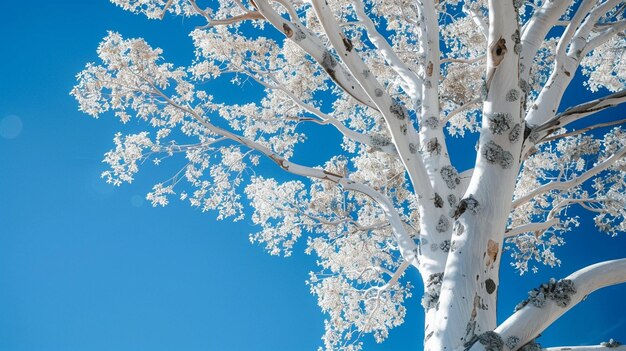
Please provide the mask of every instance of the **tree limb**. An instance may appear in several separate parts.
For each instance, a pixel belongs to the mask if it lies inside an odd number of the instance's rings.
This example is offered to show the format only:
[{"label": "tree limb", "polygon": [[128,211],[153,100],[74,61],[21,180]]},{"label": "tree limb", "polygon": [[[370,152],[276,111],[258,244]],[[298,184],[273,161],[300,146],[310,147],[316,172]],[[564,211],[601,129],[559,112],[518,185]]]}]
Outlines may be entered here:
[{"label": "tree limb", "polygon": [[543,185],[528,193],[514,200],[512,204],[512,208],[516,208],[537,196],[553,190],[565,190],[579,185],[590,179],[592,177],[605,170],[626,155],[626,147],[623,147],[610,157],[591,168],[575,178],[565,181],[556,181]]},{"label": "tree limb", "polygon": [[536,134],[532,136],[535,140],[540,141],[547,136],[559,129],[566,126],[571,123],[609,108],[614,107],[626,102],[626,89],[613,94],[571,107],[560,113],[553,118],[538,126],[532,129]]},{"label": "tree limb", "polygon": [[621,120],[613,121],[611,122],[601,123],[590,126],[576,130],[571,132],[544,137],[539,143],[552,141],[563,138],[582,134],[592,130],[607,127],[618,125],[626,123],[626,118]]},{"label": "tree limb", "polygon": [[555,225],[560,223],[559,219],[553,218],[545,222],[535,223],[531,223],[507,229],[504,235],[505,238],[513,237],[521,234],[529,232],[533,232],[544,231],[554,226]]},{"label": "tree limb", "polygon": [[417,246],[411,237],[407,233],[402,220],[394,207],[392,202],[388,197],[365,184],[359,183],[340,175],[316,168],[305,166],[292,162],[277,154],[267,147],[245,137],[238,135],[209,123],[206,118],[199,115],[194,109],[183,106],[174,101],[153,85],[152,87],[156,94],[160,96],[167,101],[170,105],[187,113],[211,132],[229,139],[257,151],[266,156],[284,170],[293,174],[332,182],[340,186],[347,191],[354,191],[360,193],[369,197],[377,203],[385,214],[392,227],[395,238],[398,244],[401,256],[417,268],[419,268],[419,264],[417,256]]},{"label": "tree limb", "polygon": [[593,346],[564,346],[556,347],[542,348],[541,351],[565,351],[563,350],[572,351],[626,351],[626,345],[616,346],[618,347],[609,346],[595,345]]},{"label": "tree limb", "polygon": [[555,116],[564,93],[573,78],[584,55],[589,35],[600,17],[619,4],[619,0],[608,0],[594,8],[596,1],[584,0],[580,5],[557,45],[554,68],[546,84],[533,104],[525,119],[530,127],[540,125],[550,120]]},{"label": "tree limb", "polygon": [[[502,340],[506,340],[510,337],[515,337],[518,341],[515,350],[534,339],[544,330],[565,313],[587,297],[587,295],[601,288],[626,282],[626,259],[619,259],[595,264],[577,271],[565,278],[573,283],[576,292],[569,295],[569,302],[565,303],[559,301],[560,305],[552,299],[546,298],[543,307],[536,307],[530,302],[512,315],[494,330]],[[486,350],[483,344],[475,343],[470,350],[475,351]]]},{"label": "tree limb", "polygon": [[523,28],[521,35],[522,51],[520,59],[521,66],[520,68],[522,79],[528,80],[532,63],[547,34],[558,22],[558,20],[567,9],[571,2],[568,0],[559,0],[555,1],[545,1],[539,9],[536,9],[533,15]]},{"label": "tree limb", "polygon": [[277,29],[307,53],[322,66],[332,80],[345,92],[356,100],[370,107],[376,109],[375,105],[360,86],[354,79],[350,72],[337,62],[332,53],[326,49],[319,37],[307,28],[299,24],[285,19],[272,8],[267,2],[267,0],[257,0],[252,2],[260,13]]},{"label": "tree limb", "polygon": [[421,90],[422,80],[412,71],[406,65],[397,55],[384,36],[379,33],[375,25],[365,11],[363,3],[359,0],[354,0],[353,5],[356,11],[357,15],[361,22],[365,27],[369,38],[379,51],[386,62],[398,75],[404,83],[405,89],[407,93],[413,101],[420,100],[421,98]]},{"label": "tree limb", "polygon": [[334,15],[324,0],[312,0],[314,10],[332,45],[354,77],[382,114],[396,147],[414,188],[420,196],[430,198],[434,197],[431,185],[425,181],[428,177],[422,161],[416,151],[418,147],[416,133],[405,108],[391,98],[384,88],[371,73],[369,69],[357,52],[348,44],[349,40],[344,34],[337,22]]}]

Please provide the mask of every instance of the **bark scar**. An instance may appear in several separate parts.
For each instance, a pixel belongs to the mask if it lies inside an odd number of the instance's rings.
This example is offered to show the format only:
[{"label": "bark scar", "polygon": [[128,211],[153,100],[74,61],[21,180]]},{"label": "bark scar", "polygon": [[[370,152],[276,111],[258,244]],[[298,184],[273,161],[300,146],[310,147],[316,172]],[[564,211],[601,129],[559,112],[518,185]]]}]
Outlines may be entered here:
[{"label": "bark scar", "polygon": [[506,41],[504,38],[500,37],[501,38],[491,44],[489,50],[490,55],[489,56],[490,61],[491,65],[491,68],[488,73],[486,82],[487,92],[489,91],[491,82],[495,73],[497,68],[504,58],[507,52]]},{"label": "bark scar", "polygon": [[499,247],[498,243],[490,239],[488,241],[487,248],[487,252],[486,250],[487,255],[486,266],[493,268],[493,264],[495,263],[498,255],[499,249]]}]

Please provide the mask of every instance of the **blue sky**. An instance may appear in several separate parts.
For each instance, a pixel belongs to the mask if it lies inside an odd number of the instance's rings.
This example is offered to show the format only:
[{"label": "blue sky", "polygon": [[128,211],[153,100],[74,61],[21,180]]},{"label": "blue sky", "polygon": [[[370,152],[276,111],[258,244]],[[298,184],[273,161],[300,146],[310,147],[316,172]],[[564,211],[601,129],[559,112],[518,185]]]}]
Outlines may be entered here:
[{"label": "blue sky", "polygon": [[[216,222],[212,216],[175,201],[167,208],[152,208],[143,198],[155,180],[151,172],[140,173],[135,183],[118,188],[107,185],[98,177],[105,168],[101,157],[112,145],[112,136],[120,127],[111,117],[95,120],[77,111],[77,104],[68,94],[85,63],[96,59],[95,49],[107,30],[115,30],[127,37],[144,36],[150,44],[164,48],[166,57],[184,65],[192,57],[192,46],[187,34],[194,25],[179,17],[160,22],[129,14],[106,1],[36,1],[7,1],[0,13],[0,33],[4,33],[0,61],[0,243],[0,351],[55,350],[316,350],[323,332],[323,316],[304,282],[309,271],[315,269],[315,259],[298,251],[289,259],[268,256],[261,247],[249,245],[250,222]],[[546,345],[599,343],[611,337],[626,340],[626,287],[611,287],[591,296],[546,332],[539,341]],[[500,314],[505,317],[528,290],[550,277],[560,277],[593,262],[626,256],[626,238],[608,238],[587,224],[567,239],[568,245],[558,250],[565,265],[520,278],[503,263]],[[406,324],[392,331],[389,340],[380,346],[367,337],[365,350],[419,350],[422,337],[421,289],[417,288],[410,302]],[[602,118],[623,117],[626,109],[620,108]],[[570,98],[588,94],[581,90],[570,92]],[[228,94],[242,93],[231,89]]]}]

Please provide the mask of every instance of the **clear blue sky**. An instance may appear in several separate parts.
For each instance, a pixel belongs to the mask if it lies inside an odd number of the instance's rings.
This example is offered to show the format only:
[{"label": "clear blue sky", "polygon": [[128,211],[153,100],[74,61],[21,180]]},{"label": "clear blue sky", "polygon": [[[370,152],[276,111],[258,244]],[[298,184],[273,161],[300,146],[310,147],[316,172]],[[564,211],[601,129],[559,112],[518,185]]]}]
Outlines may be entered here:
[{"label": "clear blue sky", "polygon": [[[107,185],[98,177],[105,168],[100,159],[112,145],[112,136],[120,127],[112,118],[92,119],[78,112],[76,103],[68,94],[85,62],[96,60],[95,49],[107,30],[115,30],[127,37],[144,36],[152,45],[164,48],[166,57],[184,65],[192,56],[192,45],[187,33],[194,25],[178,17],[160,23],[124,12],[105,0],[5,1],[0,12],[0,31],[3,35],[0,70],[0,351],[79,350],[153,350],[316,350],[323,332],[323,316],[304,282],[315,260],[299,251],[290,259],[271,257],[248,242],[248,233],[254,230],[248,220],[237,224],[215,221],[213,216],[176,202],[166,208],[152,208],[142,199],[155,180],[155,174],[140,173],[135,183],[117,189]],[[594,294],[546,332],[539,341],[545,345],[598,343],[612,337],[626,341],[626,287],[614,287]],[[511,268],[503,263],[500,314],[504,318],[529,289],[551,276],[561,277],[582,266],[601,260],[626,257],[626,240],[597,233],[587,224],[567,238],[569,244],[558,250],[565,263],[563,267],[517,278]],[[406,324],[392,331],[388,342],[378,345],[366,337],[366,350],[420,349],[422,334],[421,288],[417,288],[410,302]],[[624,117],[624,107],[605,116]]]}]

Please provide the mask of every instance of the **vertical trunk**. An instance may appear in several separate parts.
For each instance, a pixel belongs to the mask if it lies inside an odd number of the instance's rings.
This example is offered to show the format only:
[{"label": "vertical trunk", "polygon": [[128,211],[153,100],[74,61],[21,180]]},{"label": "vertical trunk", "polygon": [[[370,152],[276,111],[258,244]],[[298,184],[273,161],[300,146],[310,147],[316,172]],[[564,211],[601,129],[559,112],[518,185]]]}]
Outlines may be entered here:
[{"label": "vertical trunk", "polygon": [[416,104],[416,108],[419,112],[419,134],[422,158],[434,195],[433,199],[422,199],[420,210],[421,219],[420,252],[420,270],[425,289],[422,304],[425,310],[425,334],[426,338],[434,334],[437,306],[442,278],[450,247],[453,220],[450,215],[459,198],[460,180],[457,172],[451,164],[440,119],[439,93],[438,88],[440,80],[440,57],[438,15],[434,1],[428,0],[421,3],[420,14],[425,20],[418,28],[421,40],[420,51],[424,58],[423,81],[421,95],[423,99]]},{"label": "vertical trunk", "polygon": [[488,61],[485,83],[487,96],[484,102],[479,152],[471,181],[465,194],[455,210],[455,218],[450,253],[447,260],[437,308],[433,335],[425,340],[426,351],[457,350],[476,341],[477,335],[495,328],[499,262],[502,248],[503,234],[510,209],[514,186],[519,167],[520,152],[524,126],[521,118],[520,103],[523,95],[519,87],[519,66],[520,38],[516,11],[512,1],[491,0],[489,4],[490,21]]}]

